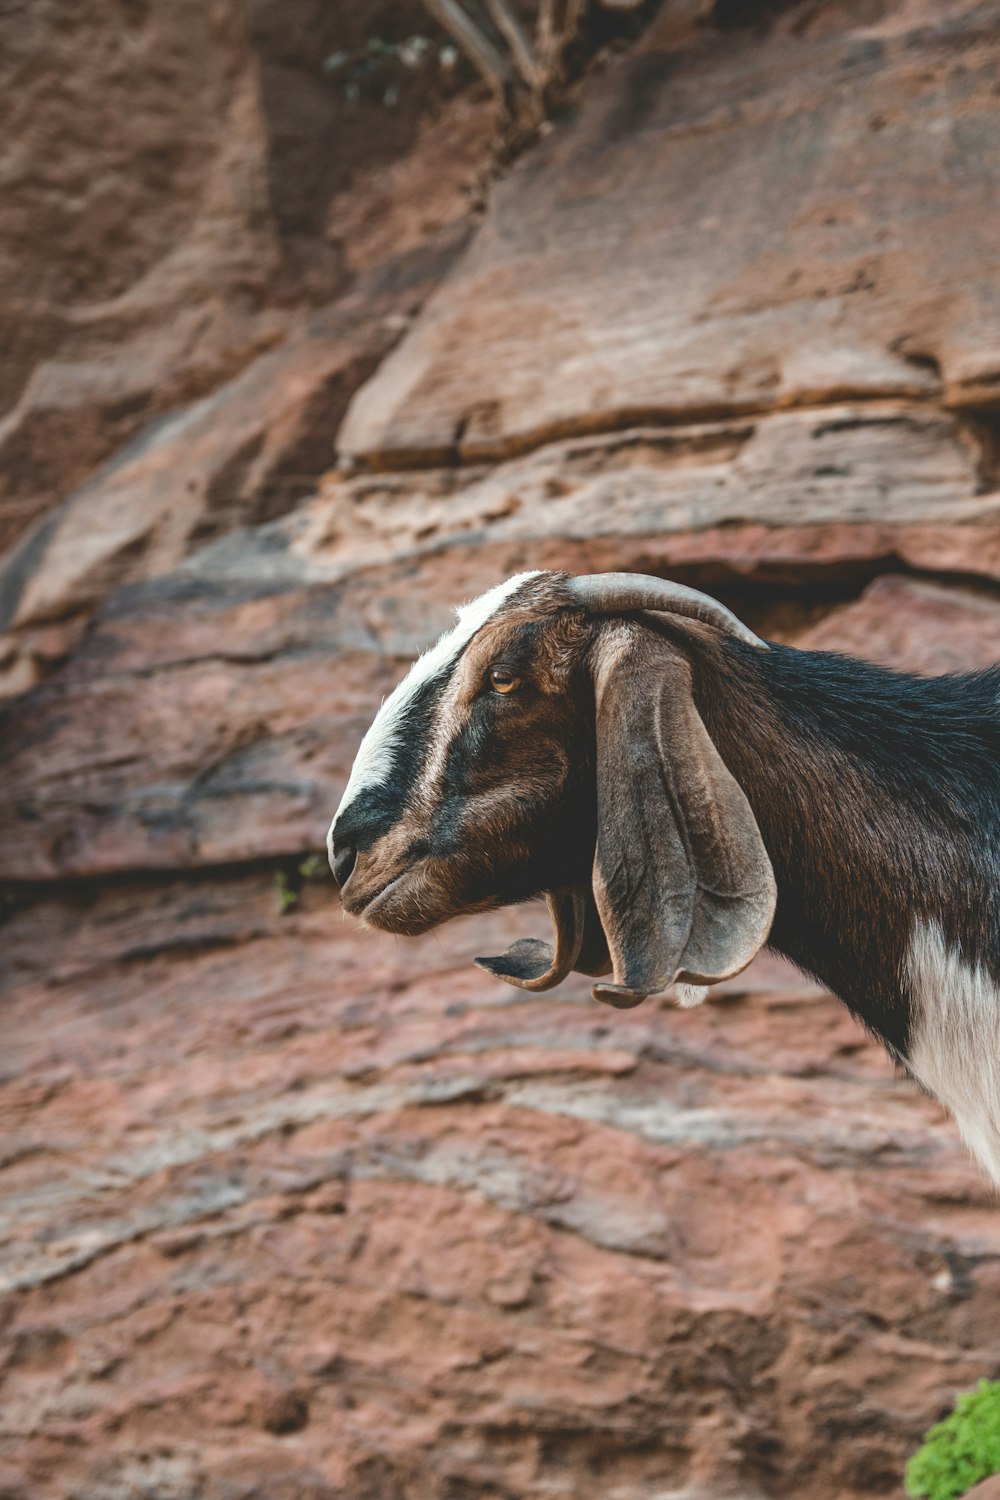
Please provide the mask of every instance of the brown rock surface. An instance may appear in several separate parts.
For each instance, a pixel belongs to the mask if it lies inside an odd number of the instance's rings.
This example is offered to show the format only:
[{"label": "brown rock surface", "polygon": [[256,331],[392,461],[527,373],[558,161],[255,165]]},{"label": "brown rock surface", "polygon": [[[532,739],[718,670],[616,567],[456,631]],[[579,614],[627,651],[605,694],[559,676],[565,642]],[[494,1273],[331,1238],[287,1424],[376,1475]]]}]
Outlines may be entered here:
[{"label": "brown rock surface", "polygon": [[[341,920],[332,887],[313,862],[363,728],[411,656],[448,624],[451,606],[522,566],[653,569],[714,589],[772,636],[929,672],[978,665],[1000,654],[1000,461],[985,372],[998,345],[983,290],[996,258],[982,111],[996,51],[980,6],[833,0],[780,8],[769,27],[690,31],[693,7],[666,6],[643,51],[612,67],[507,179],[485,234],[394,355],[383,356],[440,266],[433,245],[407,261],[413,278],[374,275],[260,359],[227,367],[228,384],[116,458],[7,568],[0,669],[30,688],[0,708],[5,784],[0,816],[0,1498],[35,1500],[844,1500],[899,1494],[904,1461],[956,1393],[1000,1367],[1000,1217],[943,1111],[900,1076],[831,996],[768,957],[690,1013],[659,1001],[624,1014],[597,1007],[581,978],[537,998],[494,984],[470,960],[545,925],[536,908],[479,917],[417,941],[394,941]],[[315,123],[323,101],[307,90],[280,196],[273,132],[263,154],[285,255],[308,265],[315,234],[296,217],[294,182],[314,184],[316,222],[333,207],[373,257],[437,234],[463,195],[424,166],[416,174],[427,212],[410,217],[388,147],[369,203],[394,205],[387,221],[323,176]],[[304,502],[295,475],[321,470],[346,394],[381,360],[351,419],[395,413],[364,454],[389,470],[330,473]],[[295,26],[267,5],[246,10],[269,94],[296,56]],[[144,46],[163,33],[165,11],[128,6]],[[400,379],[422,349],[434,355],[403,400]],[[718,232],[693,213],[702,197],[726,208]],[[469,275],[489,272],[473,324]],[[868,266],[876,285],[837,288]],[[691,50],[664,58],[669,35]]]},{"label": "brown rock surface", "polygon": [[[146,0],[32,0],[0,11],[0,350],[0,552],[150,420],[212,390],[300,324],[303,309],[326,303],[346,285],[353,270],[373,265],[371,234],[363,236],[366,173],[372,174],[375,203],[385,200],[379,175],[394,166],[395,253],[468,211],[461,189],[476,186],[489,156],[484,110],[449,98],[468,76],[439,66],[440,33],[418,0],[374,0],[362,7],[298,0],[293,4]],[[428,207],[420,126],[439,130],[437,203]],[[409,68],[385,44],[422,32],[433,45]],[[459,137],[461,162],[449,163],[447,145]],[[353,184],[351,219],[338,207]],[[364,54],[371,36],[383,43],[378,56]],[[400,160],[414,156],[413,179]]]},{"label": "brown rock surface", "polygon": [[784,25],[711,33],[682,52],[672,50],[672,6],[644,40],[591,91],[586,108],[521,163],[498,191],[484,230],[416,328],[355,402],[340,439],[344,452],[384,465],[427,455],[497,456],[565,433],[830,402],[843,396],[918,403],[939,398],[958,410],[998,403],[1000,326],[994,294],[996,246],[1000,239],[1000,166],[995,149],[996,84],[1000,50],[994,7],[979,0],[833,1],[810,8],[793,5]]},{"label": "brown rock surface", "polygon": [[352,394],[390,348],[459,247],[460,230],[412,254],[391,259],[364,278],[339,302],[308,317],[275,349],[259,357],[221,389],[152,426],[12,549],[0,571],[0,628],[18,630],[89,611],[114,587],[168,571],[198,547],[236,527],[263,522],[292,508],[297,499],[312,492],[319,475],[335,461],[332,435]]},{"label": "brown rock surface", "polygon": [[901,669],[930,675],[987,666],[1000,660],[1000,609],[995,595],[889,575],[876,579],[857,603],[835,610],[797,638],[797,644],[810,649],[832,649]]},{"label": "brown rock surface", "polygon": [[822,1500],[895,1492],[903,1460],[945,1391],[969,1385],[995,1354],[1000,1232],[994,1207],[938,1108],[901,1080],[840,1007],[802,979],[768,962],[695,1013],[655,1004],[621,1017],[596,1008],[580,980],[545,998],[505,991],[469,967],[472,953],[532,924],[527,913],[479,919],[403,947],[334,921],[328,892],[309,888],[297,912],[279,920],[269,873],[111,885],[51,895],[11,916],[6,933],[3,1207],[0,1265],[6,1296],[2,1416],[4,1452],[21,1477],[23,1495],[111,1495],[340,1495],[352,1500],[424,1495],[743,1496],[808,1494]]},{"label": "brown rock surface", "polygon": [[1000,1500],[1000,1475],[985,1481],[967,1493],[965,1500]]}]

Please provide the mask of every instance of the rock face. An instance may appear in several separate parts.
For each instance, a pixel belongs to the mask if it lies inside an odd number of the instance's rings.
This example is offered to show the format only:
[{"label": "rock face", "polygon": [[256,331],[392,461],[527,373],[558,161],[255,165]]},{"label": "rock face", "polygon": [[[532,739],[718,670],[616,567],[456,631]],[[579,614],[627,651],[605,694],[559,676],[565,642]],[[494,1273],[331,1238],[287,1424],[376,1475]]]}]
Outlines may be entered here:
[{"label": "rock face", "polygon": [[[365,248],[360,230],[336,207],[354,180],[353,220],[362,220],[368,191],[381,200],[380,173],[395,165],[396,220],[412,233],[456,216],[447,187],[475,181],[483,161],[481,130],[464,118],[450,135],[446,109],[442,133],[463,141],[458,173],[441,148],[437,205],[428,213],[421,166],[412,181],[399,165],[423,127],[432,123],[466,75],[440,68],[443,37],[417,0],[378,0],[362,8],[299,0],[291,7],[269,0],[165,3],[161,0],[78,0],[70,9],[42,0],[0,13],[0,176],[4,205],[0,254],[0,548],[4,547],[152,419],[211,391],[299,324],[305,309],[326,303],[346,286]],[[418,32],[430,44],[409,69],[390,47]],[[398,231],[391,251],[398,253],[408,236]]]},{"label": "rock face", "polygon": [[1000,1500],[1000,1476],[983,1482],[968,1493],[967,1500]]},{"label": "rock face", "polygon": [[857,1496],[898,1493],[902,1460],[951,1390],[971,1385],[994,1354],[999,1245],[995,1209],[938,1108],[901,1080],[835,1002],[798,977],[766,964],[695,1013],[657,1003],[620,1018],[597,1008],[579,980],[544,998],[502,990],[469,967],[472,954],[532,925],[524,914],[454,925],[405,949],[342,925],[318,887],[282,920],[269,873],[180,881],[121,880],[36,901],[6,924],[4,1200],[0,1273],[5,1293],[3,1440],[23,1495],[362,1496],[689,1494]]},{"label": "rock face", "polygon": [[319,850],[364,726],[413,655],[449,623],[451,606],[524,566],[658,571],[712,589],[771,637],[927,672],[979,666],[1000,656],[999,337],[989,302],[996,178],[984,122],[1000,64],[987,6],[834,0],[780,8],[768,27],[739,25],[741,8],[666,6],[643,45],[585,84],[570,111],[500,184],[486,224],[456,264],[462,231],[439,233],[457,201],[422,165],[429,219],[382,225],[355,202],[358,243],[404,251],[318,312],[297,311],[276,348],[228,367],[215,387],[106,463],[7,557],[0,579],[9,691],[0,713],[6,793],[0,813],[0,1111],[0,1497],[23,1500],[786,1500],[899,1495],[905,1459],[959,1390],[998,1370],[1000,1217],[944,1113],[895,1070],[832,996],[767,956],[693,1012],[657,1000],[625,1014],[600,1009],[577,978],[544,997],[509,990],[471,967],[471,958],[543,927],[534,907],[480,917],[398,943],[342,920]]},{"label": "rock face", "polygon": [[334,463],[332,432],[350,397],[391,346],[457,250],[461,229],[412,254],[392,259],[364,277],[334,305],[303,318],[279,347],[261,356],[221,389],[153,425],[75,492],[9,554],[0,588],[0,629],[31,627],[89,612],[114,585],[163,573],[215,536],[280,515],[313,489],[317,475]]},{"label": "rock face", "polygon": [[846,3],[792,8],[785,27],[665,49],[660,32],[673,36],[674,7],[668,6],[640,49],[592,90],[587,108],[523,162],[498,192],[486,227],[412,336],[357,398],[341,437],[344,450],[360,458],[398,462],[425,455],[497,456],[561,434],[660,420],[813,406],[842,398],[920,403],[937,398],[956,411],[995,405],[1000,393],[1000,321],[994,295],[994,250],[1000,236],[1000,165],[995,148],[997,53],[994,6],[973,1],[936,6]]}]

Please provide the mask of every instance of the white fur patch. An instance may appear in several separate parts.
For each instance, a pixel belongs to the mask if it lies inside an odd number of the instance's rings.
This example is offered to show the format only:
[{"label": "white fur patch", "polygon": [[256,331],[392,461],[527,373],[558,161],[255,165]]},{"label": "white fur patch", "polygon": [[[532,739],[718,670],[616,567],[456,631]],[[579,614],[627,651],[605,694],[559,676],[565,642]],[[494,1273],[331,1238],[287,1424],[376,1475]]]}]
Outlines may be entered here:
[{"label": "white fur patch", "polygon": [[684,983],[679,983],[674,987],[678,1006],[682,1008],[693,1008],[702,1003],[709,993],[709,986]]},{"label": "white fur patch", "polygon": [[457,610],[457,624],[420,657],[382,705],[360,745],[345,791],[333,820],[363,789],[384,783],[390,777],[407,707],[422,684],[458,658],[470,640],[500,606],[528,580],[538,575],[539,569],[515,575]]},{"label": "white fur patch", "polygon": [[953,1113],[966,1146],[1000,1187],[1000,989],[982,965],[971,966],[957,949],[948,946],[937,922],[916,922],[905,964],[914,1002],[913,1034],[909,1062],[913,1075]]}]

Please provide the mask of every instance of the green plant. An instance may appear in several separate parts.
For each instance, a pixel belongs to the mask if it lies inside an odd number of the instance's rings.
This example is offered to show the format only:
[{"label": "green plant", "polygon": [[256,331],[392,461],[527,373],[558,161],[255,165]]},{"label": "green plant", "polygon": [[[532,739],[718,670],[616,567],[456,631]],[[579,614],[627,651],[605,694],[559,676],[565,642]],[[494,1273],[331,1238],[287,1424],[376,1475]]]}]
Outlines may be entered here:
[{"label": "green plant", "polygon": [[330,868],[326,858],[317,854],[313,854],[302,860],[297,867],[299,876],[306,881],[327,881],[330,876]]},{"label": "green plant", "polygon": [[312,883],[330,880],[330,870],[327,860],[320,855],[314,854],[305,857],[293,866],[282,866],[277,869],[274,876],[274,886],[276,903],[280,914],[285,915],[297,909],[300,903],[302,885],[307,882]]},{"label": "green plant", "polygon": [[1000,1471],[1000,1381],[981,1380],[976,1390],[957,1396],[954,1412],[929,1430],[920,1449],[911,1458],[906,1468],[905,1481],[907,1494],[912,1497],[925,1497],[929,1500],[956,1500],[980,1481]]},{"label": "green plant", "polygon": [[276,873],[274,879],[275,892],[279,913],[284,915],[295,909],[299,902],[299,891],[294,884],[285,870],[279,869]]}]

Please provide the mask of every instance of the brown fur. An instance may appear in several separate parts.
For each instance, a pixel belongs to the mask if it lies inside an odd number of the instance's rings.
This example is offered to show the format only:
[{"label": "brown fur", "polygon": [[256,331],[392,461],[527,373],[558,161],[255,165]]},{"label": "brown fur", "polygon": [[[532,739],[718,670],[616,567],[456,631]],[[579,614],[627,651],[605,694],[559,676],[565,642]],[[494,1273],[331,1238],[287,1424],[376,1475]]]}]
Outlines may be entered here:
[{"label": "brown fur", "polygon": [[[398,820],[360,861],[346,902],[375,926],[412,934],[460,913],[547,892],[557,931],[557,956],[540,944],[491,965],[512,982],[536,988],[564,977],[568,960],[599,974],[614,967],[614,981],[594,991],[612,1004],[629,1005],[677,980],[703,984],[739,971],[764,941],[774,902],[773,881],[753,815],[705,731],[692,700],[691,675],[682,653],[635,622],[593,620],[572,605],[563,579],[550,574],[521,593],[474,635],[436,701],[422,765]],[[489,691],[489,669],[499,666],[521,678],[520,689],[502,697]]]}]

